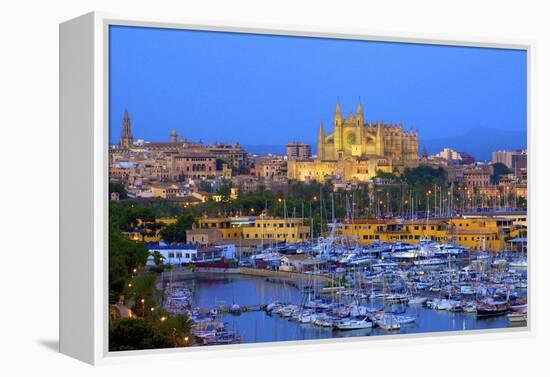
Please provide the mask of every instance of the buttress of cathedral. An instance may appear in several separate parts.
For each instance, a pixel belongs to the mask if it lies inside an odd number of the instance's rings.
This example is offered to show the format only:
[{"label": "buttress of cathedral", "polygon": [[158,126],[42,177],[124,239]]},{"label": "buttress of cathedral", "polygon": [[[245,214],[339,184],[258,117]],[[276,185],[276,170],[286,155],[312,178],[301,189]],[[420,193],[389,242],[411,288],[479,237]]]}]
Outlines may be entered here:
[{"label": "buttress of cathedral", "polygon": [[378,171],[402,173],[405,167],[415,167],[418,163],[418,130],[405,130],[402,124],[389,124],[378,121],[374,123],[366,122],[361,102],[358,103],[356,113],[351,112],[348,116],[344,118],[339,101],[337,101],[333,122],[333,133],[325,133],[324,126],[321,121],[318,133],[317,144],[317,159],[313,161],[303,161],[289,162],[288,176],[290,179],[323,181],[327,176],[339,178],[346,180],[367,180],[376,175]]}]

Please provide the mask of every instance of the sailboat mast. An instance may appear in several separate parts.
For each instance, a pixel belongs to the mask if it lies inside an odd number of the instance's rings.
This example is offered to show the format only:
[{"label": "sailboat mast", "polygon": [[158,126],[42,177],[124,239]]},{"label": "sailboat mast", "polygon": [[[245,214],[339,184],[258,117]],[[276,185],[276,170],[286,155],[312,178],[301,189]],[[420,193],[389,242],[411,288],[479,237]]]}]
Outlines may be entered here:
[{"label": "sailboat mast", "polygon": [[312,208],[312,204],[310,200],[309,204],[310,218],[310,238],[312,244],[313,242],[313,223]]},{"label": "sailboat mast", "polygon": [[334,199],[334,195],[335,194],[331,193],[331,206],[332,216],[332,220],[333,226],[335,223],[335,212]]},{"label": "sailboat mast", "polygon": [[323,230],[323,212],[322,191],[322,186],[320,186],[319,191],[319,203],[320,221],[320,231],[319,235],[322,236]]}]

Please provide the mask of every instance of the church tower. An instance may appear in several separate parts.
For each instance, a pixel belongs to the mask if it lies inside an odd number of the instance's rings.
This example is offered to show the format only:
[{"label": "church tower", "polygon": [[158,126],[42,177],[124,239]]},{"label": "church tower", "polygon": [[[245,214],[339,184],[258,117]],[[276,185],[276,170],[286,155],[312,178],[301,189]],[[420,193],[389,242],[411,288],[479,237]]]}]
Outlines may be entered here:
[{"label": "church tower", "polygon": [[337,101],[334,118],[334,149],[335,159],[339,159],[343,154],[343,139],[342,118],[342,114],[339,99]]},{"label": "church tower", "polygon": [[360,153],[361,155],[365,153],[365,149],[363,148],[364,142],[364,115],[361,100],[359,99],[356,116],[356,124],[355,141],[356,145],[359,145],[361,149]]},{"label": "church tower", "polygon": [[321,120],[318,133],[317,150],[317,159],[320,160],[325,160],[325,152],[324,147],[325,137],[323,123]]},{"label": "church tower", "polygon": [[172,129],[171,134],[171,142],[173,143],[177,143],[177,135],[178,137],[176,130],[174,129]]},{"label": "church tower", "polygon": [[131,130],[131,121],[127,109],[125,109],[125,111],[123,119],[123,129],[119,144],[121,148],[126,149],[130,148],[133,144],[133,138]]},{"label": "church tower", "polygon": [[357,126],[359,127],[364,125],[364,115],[361,100],[359,99],[356,116]]}]

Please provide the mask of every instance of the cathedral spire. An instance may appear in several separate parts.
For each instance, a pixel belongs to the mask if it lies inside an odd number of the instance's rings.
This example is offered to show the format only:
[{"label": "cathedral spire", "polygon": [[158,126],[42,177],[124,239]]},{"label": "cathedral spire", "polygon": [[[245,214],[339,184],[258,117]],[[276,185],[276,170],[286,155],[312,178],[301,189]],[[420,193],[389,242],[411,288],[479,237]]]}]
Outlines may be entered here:
[{"label": "cathedral spire", "polygon": [[360,128],[359,132],[357,136],[358,137],[362,139],[363,137],[363,133],[362,128],[364,125],[364,117],[362,105],[360,97],[359,99],[357,109],[356,119],[357,127]]},{"label": "cathedral spire", "polygon": [[321,120],[318,133],[317,150],[317,155],[319,160],[323,160],[325,159],[324,144],[325,138],[323,122]]},{"label": "cathedral spire", "polygon": [[321,119],[318,133],[319,138],[320,137],[324,137],[324,126],[322,121]]},{"label": "cathedral spire", "polygon": [[361,115],[363,114],[363,110],[362,105],[360,97],[358,101],[357,111],[357,115],[361,114]]},{"label": "cathedral spire", "polygon": [[342,115],[340,103],[339,99],[338,97],[336,105],[335,114],[340,116]]},{"label": "cathedral spire", "polygon": [[341,109],[339,98],[337,100],[335,112],[334,117],[334,148],[336,154],[343,149],[343,136],[342,123],[343,119]]}]

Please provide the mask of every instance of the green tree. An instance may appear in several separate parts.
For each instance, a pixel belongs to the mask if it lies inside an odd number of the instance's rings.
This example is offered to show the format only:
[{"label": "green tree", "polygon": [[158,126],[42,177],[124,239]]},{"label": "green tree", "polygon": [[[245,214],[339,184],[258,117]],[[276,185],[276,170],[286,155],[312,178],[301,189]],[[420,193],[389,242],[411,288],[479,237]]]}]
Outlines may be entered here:
[{"label": "green tree", "polygon": [[495,163],[493,164],[492,165],[493,169],[493,173],[491,177],[491,180],[493,184],[498,184],[500,180],[501,176],[503,176],[511,173],[511,171],[505,164],[501,163]]},{"label": "green tree", "polygon": [[121,293],[123,292],[129,278],[134,270],[146,264],[149,253],[147,249],[142,243],[135,242],[130,240],[111,227],[109,238],[109,295],[111,303],[116,303]]},{"label": "green tree", "polygon": [[154,251],[152,254],[154,261],[156,266],[159,266],[163,264],[163,258],[162,254],[158,251]]},{"label": "green tree", "polygon": [[433,190],[434,186],[446,187],[447,183],[447,172],[441,167],[435,168],[426,165],[422,165],[415,168],[406,168],[403,174],[403,181],[408,184],[412,193],[420,196],[425,195],[428,190]]},{"label": "green tree", "polygon": [[109,193],[111,193],[115,192],[119,194],[119,198],[121,199],[125,199],[128,197],[127,192],[124,185],[122,183],[116,182],[109,182]]},{"label": "green tree", "polygon": [[186,234],[186,230],[191,229],[193,224],[195,223],[195,218],[191,212],[187,212],[179,217],[175,223],[170,224],[166,226],[161,229],[160,234],[163,240],[169,243],[180,242],[184,243],[187,241]]},{"label": "green tree", "polygon": [[154,349],[192,346],[193,340],[191,333],[191,329],[192,321],[185,315],[178,315],[178,316],[166,318],[152,317],[141,319],[137,319],[127,318],[114,320],[109,331],[109,350],[114,351]]},{"label": "green tree", "polygon": [[109,351],[116,351],[135,350],[148,349],[165,348],[165,342],[161,333],[153,325],[152,320],[146,320],[126,318],[112,322],[109,333]]},{"label": "green tree", "polygon": [[184,315],[177,315],[179,316],[170,317],[168,318],[160,324],[160,329],[162,336],[165,340],[166,344],[169,344],[170,347],[180,347],[192,345],[193,341],[191,335],[191,331],[192,321],[188,316]]},{"label": "green tree", "polygon": [[378,170],[376,175],[375,178],[378,178],[387,180],[396,181],[394,182],[400,181],[400,177],[397,174],[393,173],[384,172],[380,170]]},{"label": "green tree", "polygon": [[228,201],[230,200],[231,190],[231,184],[226,182],[225,182],[221,184],[218,189],[218,195],[219,193],[222,197],[222,201]]},{"label": "green tree", "polygon": [[149,309],[152,307],[156,307],[162,298],[163,292],[155,287],[156,286],[158,275],[153,273],[148,273],[136,276],[129,280],[131,287],[127,285],[127,293],[128,297],[127,301],[134,311],[142,317],[146,317],[150,314]]}]

